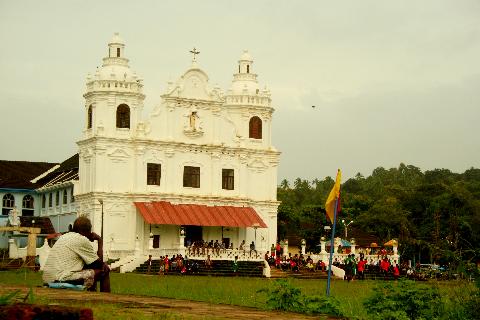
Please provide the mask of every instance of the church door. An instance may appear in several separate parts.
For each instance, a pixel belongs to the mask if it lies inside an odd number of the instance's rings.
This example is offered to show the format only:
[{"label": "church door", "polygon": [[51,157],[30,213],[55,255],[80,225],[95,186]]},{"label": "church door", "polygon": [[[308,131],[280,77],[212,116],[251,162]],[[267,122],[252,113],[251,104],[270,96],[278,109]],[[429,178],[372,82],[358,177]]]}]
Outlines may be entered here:
[{"label": "church door", "polygon": [[160,235],[154,235],[153,238],[153,248],[159,248],[160,246],[159,247],[160,239]]}]

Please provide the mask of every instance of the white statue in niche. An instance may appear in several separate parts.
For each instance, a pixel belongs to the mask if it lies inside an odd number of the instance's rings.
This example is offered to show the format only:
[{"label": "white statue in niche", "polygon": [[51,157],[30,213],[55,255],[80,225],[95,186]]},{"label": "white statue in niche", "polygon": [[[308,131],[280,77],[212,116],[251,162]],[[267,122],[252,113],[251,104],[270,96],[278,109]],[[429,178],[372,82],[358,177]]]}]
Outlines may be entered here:
[{"label": "white statue in niche", "polygon": [[196,123],[198,116],[196,111],[194,111],[190,114],[189,118],[190,124],[190,128],[192,131],[196,131]]}]

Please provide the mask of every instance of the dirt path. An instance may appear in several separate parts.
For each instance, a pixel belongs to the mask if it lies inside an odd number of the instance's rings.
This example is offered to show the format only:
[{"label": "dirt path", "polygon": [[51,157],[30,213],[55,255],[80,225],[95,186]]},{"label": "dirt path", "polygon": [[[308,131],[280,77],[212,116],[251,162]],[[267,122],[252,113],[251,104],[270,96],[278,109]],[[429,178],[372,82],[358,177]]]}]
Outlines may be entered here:
[{"label": "dirt path", "polygon": [[[111,304],[120,305],[118,312],[132,308],[139,309],[146,313],[170,312],[189,317],[197,317],[205,319],[265,319],[269,318],[290,320],[303,319],[335,319],[327,317],[315,317],[293,313],[264,311],[253,308],[209,303],[175,299],[153,297],[129,295],[83,292],[61,289],[33,288],[35,296],[45,298],[59,302],[64,301],[90,302],[91,303],[100,302],[103,304]],[[29,289],[27,286],[8,285],[0,287],[0,294],[20,289],[22,293],[26,295]]]}]

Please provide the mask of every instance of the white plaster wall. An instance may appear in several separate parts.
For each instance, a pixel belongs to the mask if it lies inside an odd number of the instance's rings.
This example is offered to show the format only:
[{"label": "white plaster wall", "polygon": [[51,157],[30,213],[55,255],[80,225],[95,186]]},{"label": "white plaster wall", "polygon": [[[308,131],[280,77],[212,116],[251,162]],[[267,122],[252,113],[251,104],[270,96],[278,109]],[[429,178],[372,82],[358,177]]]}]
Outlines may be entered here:
[{"label": "white plaster wall", "polygon": [[[101,70],[87,80],[87,90],[85,94],[85,115],[91,104],[93,109],[93,123],[91,129],[85,129],[82,138],[78,143],[80,159],[78,188],[76,188],[78,212],[90,215],[95,232],[99,232],[101,227],[101,207],[98,200],[102,199],[104,203],[104,237],[111,242],[115,250],[134,250],[137,235],[142,249],[148,248],[149,227],[133,205],[133,201],[154,201],[163,200],[175,203],[192,203],[212,205],[252,206],[270,228],[257,230],[257,248],[263,246],[268,247],[276,241],[276,189],[279,154],[271,145],[271,116],[273,112],[269,92],[252,90],[258,88],[255,75],[236,75],[243,82],[255,81],[255,85],[249,85],[250,91],[245,91],[236,84],[238,93],[224,96],[220,89],[210,87],[208,76],[194,63],[175,83],[171,82],[161,102],[147,119],[142,120],[143,96],[141,92],[142,85],[128,67],[128,60],[106,59],[103,63],[117,64],[124,70],[127,86],[118,84],[123,75],[104,65]],[[161,232],[161,247],[178,246],[178,226],[158,226],[155,232]],[[190,165],[200,167],[200,188],[183,188],[183,168]],[[131,129],[116,129],[116,107],[123,103],[129,105],[131,112]],[[146,185],[147,163],[161,163],[161,186]],[[232,228],[230,237],[236,247],[243,238],[249,244],[254,238],[254,228]],[[249,119],[254,116],[262,118],[262,139],[249,139]],[[234,169],[235,189],[231,190],[222,190],[222,168]],[[204,240],[221,239],[221,228],[204,228]],[[190,125],[190,116],[193,111],[197,113],[195,131]]]}]

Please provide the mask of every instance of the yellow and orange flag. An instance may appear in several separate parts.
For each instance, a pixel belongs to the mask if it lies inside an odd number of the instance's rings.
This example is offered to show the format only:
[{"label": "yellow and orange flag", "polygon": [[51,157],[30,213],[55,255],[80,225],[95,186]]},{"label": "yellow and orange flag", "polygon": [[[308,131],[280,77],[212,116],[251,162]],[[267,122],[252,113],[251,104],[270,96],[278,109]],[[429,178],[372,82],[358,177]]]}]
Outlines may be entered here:
[{"label": "yellow and orange flag", "polygon": [[[341,175],[341,171],[339,168],[338,170],[335,183],[326,201],[325,206],[326,213],[327,219],[328,217],[333,224],[334,221],[334,217],[335,205],[337,202],[337,213],[339,212],[340,204],[340,193]],[[336,201],[338,198],[338,202]]]}]

